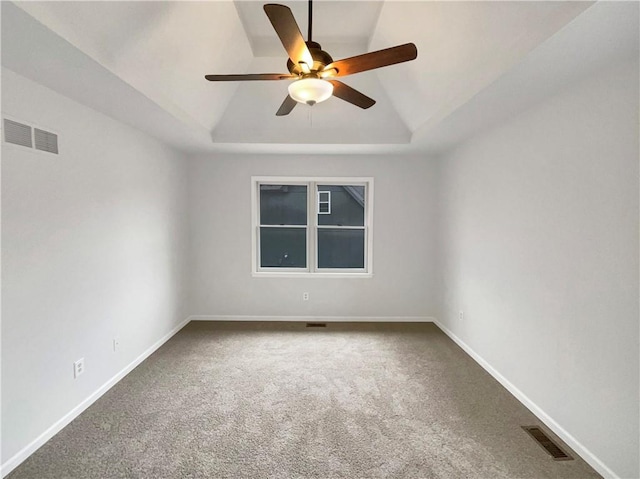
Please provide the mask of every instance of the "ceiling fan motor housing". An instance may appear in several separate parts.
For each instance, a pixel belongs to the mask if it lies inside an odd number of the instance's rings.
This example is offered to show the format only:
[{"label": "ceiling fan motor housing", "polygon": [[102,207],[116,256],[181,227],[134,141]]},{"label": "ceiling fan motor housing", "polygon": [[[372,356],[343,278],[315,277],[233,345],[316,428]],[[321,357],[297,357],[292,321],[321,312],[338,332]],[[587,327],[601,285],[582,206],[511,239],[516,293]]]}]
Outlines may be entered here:
[{"label": "ceiling fan motor housing", "polygon": [[[332,57],[325,51],[321,49],[321,45],[319,43],[311,41],[305,42],[314,61],[313,65],[309,69],[314,73],[322,71],[325,66],[333,62]],[[291,59],[288,59],[287,66],[289,72],[295,75],[305,76],[305,73],[299,65],[294,63]]]}]

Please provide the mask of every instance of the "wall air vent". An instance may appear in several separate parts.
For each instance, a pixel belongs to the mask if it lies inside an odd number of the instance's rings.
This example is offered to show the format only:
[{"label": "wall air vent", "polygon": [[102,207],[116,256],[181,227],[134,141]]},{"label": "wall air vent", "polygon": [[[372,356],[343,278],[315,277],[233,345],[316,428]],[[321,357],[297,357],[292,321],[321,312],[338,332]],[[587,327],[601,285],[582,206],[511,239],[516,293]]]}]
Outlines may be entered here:
[{"label": "wall air vent", "polygon": [[309,328],[326,328],[326,323],[306,323],[306,327]]},{"label": "wall air vent", "polygon": [[4,138],[5,142],[31,148],[33,147],[32,138],[31,127],[27,125],[11,120],[4,118]]},{"label": "wall air vent", "polygon": [[553,459],[558,461],[563,460],[573,460],[573,458],[559,447],[553,440],[549,438],[541,428],[537,426],[522,426],[523,429],[549,454],[553,457]]},{"label": "wall air vent", "polygon": [[51,153],[58,154],[58,137],[56,134],[35,128],[34,129],[35,148],[39,150]]}]

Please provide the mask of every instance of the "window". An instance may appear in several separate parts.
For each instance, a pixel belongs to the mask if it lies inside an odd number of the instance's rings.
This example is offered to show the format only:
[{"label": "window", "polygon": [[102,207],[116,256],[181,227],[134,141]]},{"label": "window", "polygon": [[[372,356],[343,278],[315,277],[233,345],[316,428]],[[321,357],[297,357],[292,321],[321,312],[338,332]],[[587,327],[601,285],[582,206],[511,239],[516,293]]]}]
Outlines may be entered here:
[{"label": "window", "polygon": [[318,199],[317,204],[318,208],[317,212],[320,216],[320,214],[331,214],[331,190],[323,191],[318,190],[317,195]]},{"label": "window", "polygon": [[372,272],[372,210],[373,178],[285,178],[253,177],[252,181],[253,273],[258,276],[288,275],[339,276],[370,277]]}]

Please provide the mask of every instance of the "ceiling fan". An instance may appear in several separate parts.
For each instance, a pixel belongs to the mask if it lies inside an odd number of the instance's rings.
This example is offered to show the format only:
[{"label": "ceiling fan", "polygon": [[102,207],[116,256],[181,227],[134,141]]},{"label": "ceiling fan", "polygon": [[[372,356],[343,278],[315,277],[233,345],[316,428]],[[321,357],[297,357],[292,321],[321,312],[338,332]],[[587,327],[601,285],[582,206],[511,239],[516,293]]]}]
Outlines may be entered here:
[{"label": "ceiling fan", "polygon": [[335,78],[417,59],[417,48],[413,43],[409,43],[348,58],[336,61],[325,51],[321,49],[321,45],[312,40],[312,0],[309,0],[308,23],[308,39],[306,43],[290,9],[284,5],[274,4],[266,4],[263,8],[289,56],[287,63],[288,73],[237,74],[223,75],[204,75],[210,81],[295,80],[288,87],[289,93],[276,113],[277,116],[289,115],[298,102],[313,105],[334,96],[364,109],[371,107],[375,104],[374,100]]}]

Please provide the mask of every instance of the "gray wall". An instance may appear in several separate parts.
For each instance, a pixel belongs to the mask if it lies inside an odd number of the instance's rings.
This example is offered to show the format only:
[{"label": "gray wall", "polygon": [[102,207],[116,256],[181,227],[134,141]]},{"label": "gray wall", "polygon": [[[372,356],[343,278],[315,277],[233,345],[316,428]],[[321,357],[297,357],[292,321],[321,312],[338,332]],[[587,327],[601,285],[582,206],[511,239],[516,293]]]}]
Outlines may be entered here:
[{"label": "gray wall", "polygon": [[[639,418],[638,197],[638,58],[616,65],[559,93],[508,122],[461,145],[439,162],[439,222],[443,302],[438,316],[442,324],[543,411],[556,424],[583,445],[586,451],[620,477],[639,477]],[[463,321],[457,315],[463,309]]]},{"label": "gray wall", "polygon": [[[4,69],[2,73],[3,114],[59,133],[59,156],[2,144],[2,463],[7,462],[116,375],[188,316],[185,287],[187,232],[186,212],[187,186],[186,160],[152,138]],[[74,381],[73,362],[84,356],[86,372]],[[118,336],[121,350],[114,354],[111,341]]]},{"label": "gray wall", "polygon": [[[423,159],[364,156],[347,157],[249,156],[230,155],[193,158],[190,165],[191,259],[191,298],[192,312],[197,315],[273,317],[280,316],[386,317],[392,320],[399,317],[425,317],[434,315],[436,300],[434,256],[434,163]],[[374,178],[374,198],[373,279],[259,278],[251,277],[251,176],[370,176]],[[302,302],[302,295],[305,291],[310,293],[310,300]]]}]

